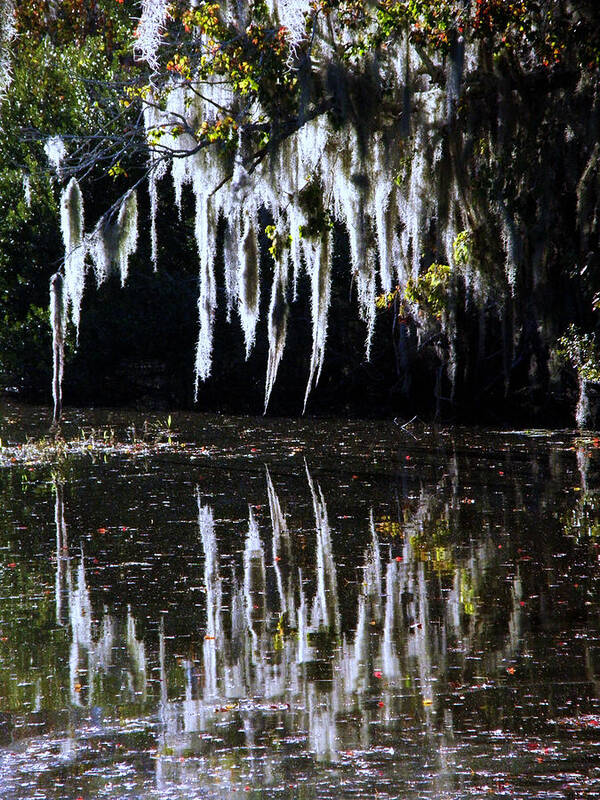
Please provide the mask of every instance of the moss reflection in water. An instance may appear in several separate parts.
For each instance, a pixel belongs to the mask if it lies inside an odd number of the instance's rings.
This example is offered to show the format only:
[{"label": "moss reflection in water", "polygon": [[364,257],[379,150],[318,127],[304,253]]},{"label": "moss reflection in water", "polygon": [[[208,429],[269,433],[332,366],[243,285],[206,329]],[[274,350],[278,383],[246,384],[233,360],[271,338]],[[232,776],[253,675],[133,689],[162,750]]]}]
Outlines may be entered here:
[{"label": "moss reflection in water", "polygon": [[[588,464],[586,493],[564,492],[559,479],[575,469],[575,457],[562,463],[537,456],[532,462],[518,456],[500,472],[518,471],[523,480],[500,483],[496,461],[469,463],[458,456],[438,481],[425,483],[416,456],[391,491],[340,490],[329,475],[308,470],[304,479],[277,472],[212,471],[198,485],[188,465],[150,464],[120,468],[118,484],[108,466],[72,472],[70,483],[20,481],[17,469],[0,477],[0,490],[9,510],[3,521],[0,595],[2,710],[0,733],[11,748],[0,749],[0,761],[19,773],[18,748],[32,755],[40,735],[51,737],[39,752],[40,782],[49,797],[101,796],[111,781],[122,797],[234,797],[277,790],[280,796],[331,797],[336,786],[360,796],[453,797],[486,790],[488,775],[499,773],[515,797],[532,796],[527,781],[537,780],[547,790],[568,767],[579,787],[597,780],[578,760],[595,741],[593,726],[576,723],[598,716],[598,561],[595,546],[594,462]],[[48,778],[61,764],[70,790],[52,789]]]}]

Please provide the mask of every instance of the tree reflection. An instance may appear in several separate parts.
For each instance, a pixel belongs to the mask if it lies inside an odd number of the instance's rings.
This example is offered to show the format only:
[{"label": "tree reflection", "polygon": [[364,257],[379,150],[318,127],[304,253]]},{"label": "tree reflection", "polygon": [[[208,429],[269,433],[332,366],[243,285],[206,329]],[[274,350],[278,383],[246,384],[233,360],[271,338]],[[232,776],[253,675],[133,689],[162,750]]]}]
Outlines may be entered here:
[{"label": "tree reflection", "polygon": [[[71,704],[76,707],[100,705],[105,701],[107,692],[112,695],[114,679],[117,675],[119,695],[130,702],[144,702],[147,698],[147,674],[145,644],[136,637],[136,624],[129,607],[124,625],[117,622],[112,614],[102,613],[101,620],[94,620],[90,593],[87,583],[83,547],[74,558],[70,553],[64,507],[64,488],[62,482],[55,480],[53,485],[55,496],[56,557],[55,601],[57,623],[62,626],[68,625],[70,633],[69,660],[69,695]],[[124,640],[118,642],[118,630]]]},{"label": "tree reflection", "polygon": [[[460,559],[452,550],[449,531],[451,508],[440,504],[435,494],[423,493],[414,513],[405,522],[401,556],[391,556],[391,543],[381,544],[371,511],[356,600],[355,629],[341,630],[337,574],[325,497],[307,470],[314,520],[314,573],[307,582],[296,565],[293,539],[270,474],[266,475],[271,523],[272,564],[266,564],[266,549],[251,507],[243,553],[243,582],[230,578],[231,608],[221,609],[223,587],[212,511],[198,499],[198,522],[205,558],[206,635],[200,669],[204,682],[193,681],[193,671],[186,667],[185,702],[173,701],[173,724],[165,743],[166,753],[186,753],[193,744],[174,721],[182,712],[185,732],[202,732],[220,741],[226,733],[231,745],[250,754],[276,732],[279,740],[300,732],[304,747],[317,758],[334,762],[345,748],[356,747],[355,730],[359,731],[360,748],[373,748],[382,728],[393,730],[401,719],[416,718],[428,736],[437,737],[440,774],[447,772],[452,759],[446,746],[453,738],[453,710],[443,703],[449,684],[492,686],[501,671],[515,659],[523,645],[524,621],[523,585],[518,569],[508,583],[502,635],[491,650],[481,601],[491,568],[497,567],[498,551],[489,533],[465,548]],[[266,575],[272,567],[277,591],[268,594]]]},{"label": "tree reflection", "polygon": [[[26,703],[11,689],[13,707],[39,714],[44,708],[67,709],[74,733],[62,742],[75,760],[81,721],[106,729],[116,717],[147,727],[157,751],[152,762],[155,790],[168,796],[170,785],[208,786],[217,781],[223,795],[251,781],[283,785],[288,775],[305,769],[346,768],[355,758],[369,776],[369,758],[393,775],[428,764],[428,779],[437,795],[457,786],[460,736],[483,727],[513,735],[527,728],[529,708],[536,702],[548,719],[565,717],[571,676],[579,669],[578,708],[599,692],[597,648],[587,641],[577,645],[568,630],[581,606],[564,592],[576,568],[590,575],[584,597],[589,599],[597,577],[597,554],[589,546],[595,541],[599,507],[587,473],[581,480],[588,490],[575,493],[566,510],[554,515],[555,531],[539,542],[520,530],[505,507],[492,523],[484,513],[474,514],[454,458],[437,485],[399,497],[397,513],[376,506],[353,519],[352,541],[340,537],[342,506],[306,468],[302,513],[285,513],[286,483],[266,472],[264,493],[269,505],[244,506],[234,524],[208,495],[195,494],[193,545],[198,555],[198,611],[177,621],[187,640],[175,642],[171,611],[143,619],[138,604],[104,605],[98,592],[94,560],[65,520],[64,485],[54,483],[55,567],[52,618],[58,638],[52,640],[54,690],[41,679],[33,680]],[[560,672],[560,683],[538,681],[537,667]],[[15,665],[31,643],[25,639],[15,650]],[[11,665],[21,684],[26,671]],[[587,599],[588,620],[596,607]],[[587,471],[585,453],[576,462]],[[139,593],[151,591],[139,583]]]}]

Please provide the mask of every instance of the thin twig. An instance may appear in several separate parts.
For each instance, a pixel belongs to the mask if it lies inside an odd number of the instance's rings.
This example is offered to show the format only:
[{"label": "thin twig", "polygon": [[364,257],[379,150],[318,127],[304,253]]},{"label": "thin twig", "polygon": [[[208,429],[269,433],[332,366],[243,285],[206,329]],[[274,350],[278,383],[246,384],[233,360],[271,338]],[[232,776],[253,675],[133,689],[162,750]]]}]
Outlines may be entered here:
[{"label": "thin twig", "polygon": [[401,425],[399,424],[397,416],[393,421],[394,424],[400,427],[400,431],[401,430],[407,433],[413,437],[413,439],[418,440],[418,437],[411,431],[406,428],[418,419],[418,417],[416,414],[413,418]]}]

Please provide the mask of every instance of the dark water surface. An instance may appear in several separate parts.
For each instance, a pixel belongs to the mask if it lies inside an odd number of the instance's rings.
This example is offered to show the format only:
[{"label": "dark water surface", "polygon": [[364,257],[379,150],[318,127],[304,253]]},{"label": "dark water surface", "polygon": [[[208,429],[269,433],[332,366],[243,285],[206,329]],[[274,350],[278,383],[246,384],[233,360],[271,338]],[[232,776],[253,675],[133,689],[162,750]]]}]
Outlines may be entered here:
[{"label": "dark water surface", "polygon": [[[274,420],[193,416],[146,420],[99,412],[94,417],[70,412],[66,435],[111,428],[132,447],[68,457],[58,467],[5,458],[0,477],[0,797],[7,800],[99,798],[315,798],[600,798],[600,440],[539,432],[494,433],[378,423]],[[0,433],[4,446],[44,428],[46,416],[5,406]],[[156,438],[150,452],[135,445]]]}]

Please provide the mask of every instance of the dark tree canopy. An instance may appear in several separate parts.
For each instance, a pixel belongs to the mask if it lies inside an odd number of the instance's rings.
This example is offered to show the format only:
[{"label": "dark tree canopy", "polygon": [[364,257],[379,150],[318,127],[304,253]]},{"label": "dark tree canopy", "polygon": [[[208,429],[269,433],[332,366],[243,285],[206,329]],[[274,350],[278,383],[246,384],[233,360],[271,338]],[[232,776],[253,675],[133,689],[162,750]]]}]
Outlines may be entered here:
[{"label": "dark tree canopy", "polygon": [[[102,286],[116,270],[122,282],[145,265],[173,271],[173,231],[191,263],[190,238],[195,240],[199,294],[195,375],[199,397],[224,368],[213,360],[225,337],[219,317],[238,318],[247,358],[255,346],[266,351],[266,410],[300,306],[310,304],[312,349],[306,341],[304,407],[324,368],[332,324],[356,329],[336,281],[351,277],[366,353],[388,377],[380,408],[402,414],[420,407],[451,418],[477,419],[524,414],[553,422],[571,392],[578,390],[578,424],[594,422],[593,389],[598,374],[595,346],[598,236],[600,11],[595,2],[448,0],[217,3],[113,0],[39,0],[5,7],[0,37],[4,41],[1,168],[5,177],[4,199],[24,181],[18,225],[27,228],[33,207],[46,197],[43,218],[63,233],[42,271],[55,262],[52,289],[56,402],[60,406],[62,361],[77,328],[88,273]],[[12,295],[19,260],[0,238],[9,331],[25,324]],[[387,348],[372,342],[376,324]],[[37,277],[31,307],[40,306]]]}]

